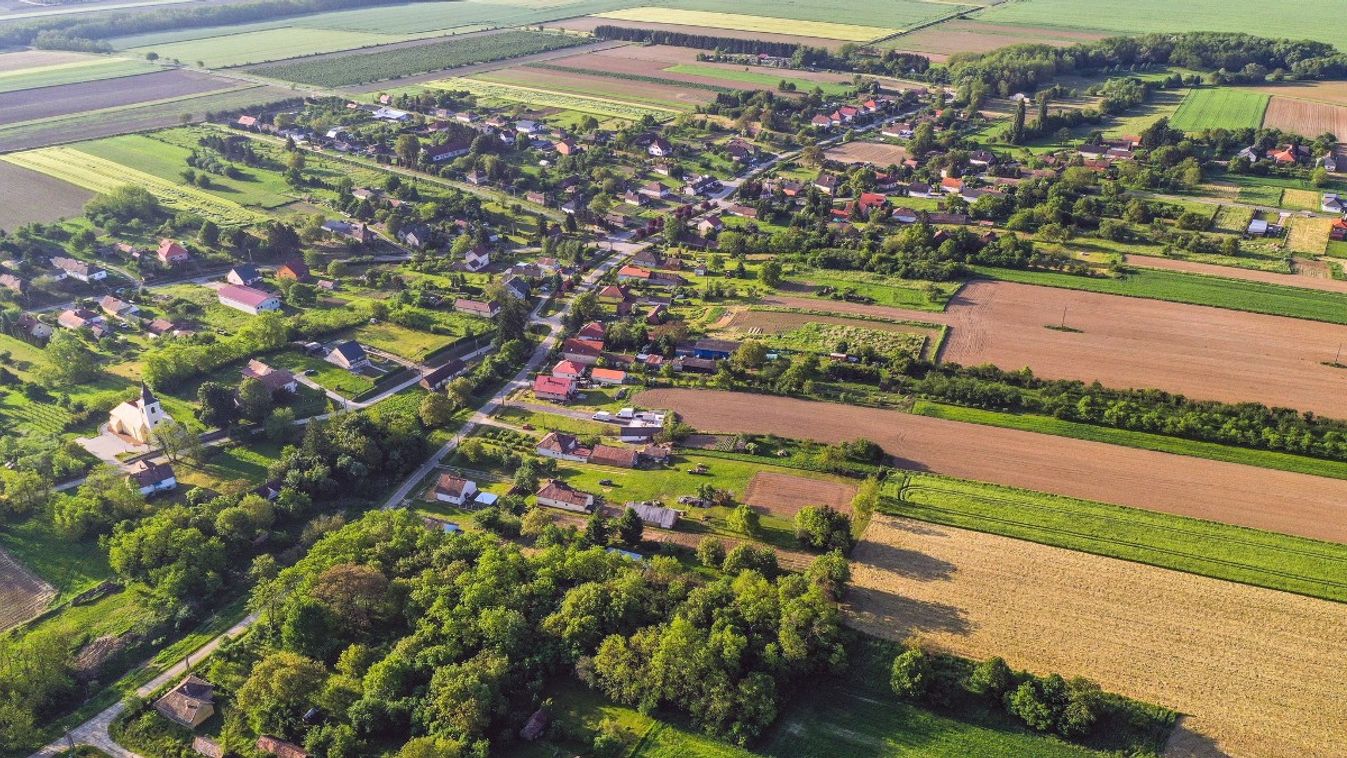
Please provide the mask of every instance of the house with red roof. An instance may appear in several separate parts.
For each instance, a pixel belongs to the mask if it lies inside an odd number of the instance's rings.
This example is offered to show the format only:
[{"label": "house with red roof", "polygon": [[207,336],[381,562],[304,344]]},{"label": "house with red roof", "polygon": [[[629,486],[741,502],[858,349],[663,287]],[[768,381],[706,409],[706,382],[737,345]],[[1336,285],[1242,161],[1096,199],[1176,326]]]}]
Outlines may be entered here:
[{"label": "house with red roof", "polygon": [[565,379],[552,376],[540,375],[534,380],[533,391],[535,396],[541,399],[564,403],[573,400],[576,393],[576,381],[569,379]]},{"label": "house with red roof", "polygon": [[175,266],[184,264],[189,261],[191,256],[187,250],[175,240],[166,238],[161,240],[157,252],[157,257],[162,264],[169,266]]}]

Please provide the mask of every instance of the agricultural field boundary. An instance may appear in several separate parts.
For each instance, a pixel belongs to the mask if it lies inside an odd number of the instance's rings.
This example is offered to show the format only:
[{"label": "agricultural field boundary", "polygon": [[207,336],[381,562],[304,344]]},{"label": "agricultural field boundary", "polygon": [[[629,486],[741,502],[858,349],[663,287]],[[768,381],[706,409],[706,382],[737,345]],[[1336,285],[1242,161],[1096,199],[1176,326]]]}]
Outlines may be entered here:
[{"label": "agricultural field boundary", "polygon": [[1,160],[42,173],[98,193],[106,193],[123,186],[134,185],[143,187],[165,204],[177,210],[193,212],[223,225],[236,225],[265,222],[268,216],[194,188],[175,184],[144,172],[88,154],[71,147],[51,147],[1,156]]},{"label": "agricultural field boundary", "polygon": [[556,107],[610,117],[637,120],[647,114],[658,119],[667,120],[682,112],[676,109],[612,99],[562,93],[519,85],[484,81],[468,78],[453,78],[429,82],[425,86],[437,89],[466,91],[475,96],[511,100],[529,105]]}]

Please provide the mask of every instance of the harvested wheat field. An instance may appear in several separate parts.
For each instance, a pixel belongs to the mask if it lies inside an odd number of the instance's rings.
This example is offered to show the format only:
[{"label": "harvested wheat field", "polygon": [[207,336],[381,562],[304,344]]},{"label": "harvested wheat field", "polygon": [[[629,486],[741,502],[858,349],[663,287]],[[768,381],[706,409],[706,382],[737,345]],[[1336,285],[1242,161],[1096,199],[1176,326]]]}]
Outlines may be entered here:
[{"label": "harvested wheat field", "polygon": [[1275,128],[1311,137],[1316,137],[1322,134],[1347,135],[1347,107],[1278,96],[1272,96],[1263,120],[1263,128]]},{"label": "harvested wheat field", "polygon": [[846,483],[808,478],[772,472],[758,472],[749,483],[744,498],[744,503],[784,518],[793,518],[800,509],[807,506],[827,505],[847,514],[851,514],[851,502],[855,495],[856,487]]},{"label": "harvested wheat field", "polygon": [[1289,81],[1278,83],[1271,83],[1255,86],[1246,86],[1242,88],[1284,98],[1314,101],[1338,105],[1347,106],[1347,81],[1336,80],[1312,81]]},{"label": "harvested wheat field", "polygon": [[[1345,372],[1320,363],[1333,360],[1339,345],[1347,343],[1347,327],[1312,321],[1185,304],[1005,282],[974,281],[954,296],[944,318],[951,328],[940,359],[965,365],[990,363],[1011,371],[1027,366],[1042,377],[1099,381],[1109,387],[1156,388],[1200,399],[1233,402],[1255,402],[1313,412],[1333,418],[1347,418],[1347,405],[1341,397],[1347,385]],[[1078,333],[1045,328],[1062,320],[1064,307],[1066,324]]]},{"label": "harvested wheat field", "polygon": [[901,468],[944,475],[1330,541],[1347,543],[1347,481],[1022,431],[920,416],[901,412],[746,393],[687,389],[663,389],[641,392],[633,401],[643,407],[674,410],[689,424],[702,432],[764,434],[829,443],[866,438],[882,446]]},{"label": "harvested wheat field", "polygon": [[970,20],[961,18],[930,26],[886,40],[880,47],[898,49],[936,56],[943,60],[952,54],[985,52],[1015,44],[1040,44],[1064,46],[1105,38],[1105,34],[1085,31],[1027,26],[1012,26]]},{"label": "harvested wheat field", "polygon": [[1133,267],[1182,272],[1331,292],[1347,293],[1347,281],[1332,279],[1320,262],[1296,258],[1297,273],[1289,274],[1219,265],[1178,259],[1144,255],[1128,254],[1125,262]]},{"label": "harvested wheat field", "polygon": [[34,574],[4,550],[0,548],[0,632],[25,621],[44,611],[56,594],[55,588]]},{"label": "harvested wheat field", "polygon": [[827,160],[850,164],[870,164],[877,167],[886,167],[892,165],[898,165],[908,158],[906,147],[876,142],[854,141],[827,149],[824,154]]},{"label": "harvested wheat field", "polygon": [[1341,675],[1347,656],[1347,606],[983,533],[876,515],[852,555],[853,583],[848,602],[851,624],[869,633],[901,641],[915,635],[940,648],[977,659],[1000,654],[1014,667],[1094,678],[1104,689],[1168,706],[1188,715],[1181,730],[1167,755],[1336,756],[1347,741],[1347,683]]}]

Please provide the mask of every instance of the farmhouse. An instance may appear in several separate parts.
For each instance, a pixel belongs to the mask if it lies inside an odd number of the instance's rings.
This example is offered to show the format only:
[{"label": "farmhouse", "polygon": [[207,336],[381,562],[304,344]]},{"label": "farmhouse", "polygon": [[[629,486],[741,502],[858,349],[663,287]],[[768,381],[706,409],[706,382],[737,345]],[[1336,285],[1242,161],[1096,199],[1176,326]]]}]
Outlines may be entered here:
[{"label": "farmhouse", "polygon": [[558,378],[576,380],[583,378],[585,367],[575,362],[563,359],[556,364],[551,371],[551,375]]},{"label": "farmhouse", "polygon": [[241,370],[241,379],[254,379],[263,384],[273,396],[283,393],[296,393],[298,389],[298,383],[292,372],[285,369],[277,369],[257,359],[250,359],[246,366]]},{"label": "farmhouse", "polygon": [[76,308],[63,311],[58,317],[57,322],[59,326],[68,329],[77,330],[101,326],[104,322],[103,317],[93,312],[83,308]]},{"label": "farmhouse", "polygon": [[187,263],[190,259],[190,253],[180,244],[175,240],[166,238],[161,240],[156,253],[157,257],[161,264],[168,266],[177,266]]},{"label": "farmhouse", "polygon": [[226,281],[230,284],[243,287],[251,286],[261,281],[263,277],[258,268],[252,264],[241,264],[231,269],[226,276]]},{"label": "farmhouse", "polygon": [[459,298],[454,301],[454,310],[487,318],[491,318],[495,316],[499,309],[495,303],[485,302],[463,298]]},{"label": "farmhouse", "polygon": [[277,279],[287,279],[302,282],[308,281],[311,277],[311,273],[309,267],[303,261],[295,260],[291,260],[283,264],[277,269],[276,274]]},{"label": "farmhouse", "polygon": [[357,371],[370,366],[370,359],[362,346],[354,340],[348,340],[338,344],[328,352],[325,358],[328,362],[351,371]]},{"label": "farmhouse", "polygon": [[256,745],[257,750],[265,754],[277,756],[277,758],[310,758],[310,754],[294,743],[269,735],[264,735],[258,738]]},{"label": "farmhouse", "polygon": [[593,368],[591,371],[591,378],[596,384],[611,385],[620,385],[625,383],[627,376],[625,371],[605,368]]},{"label": "farmhouse", "polygon": [[133,304],[125,302],[118,298],[111,295],[106,295],[98,300],[100,309],[107,315],[120,318],[121,317],[135,314],[139,309]]},{"label": "farmhouse", "polygon": [[577,462],[583,462],[588,459],[592,451],[580,445],[578,439],[573,435],[557,432],[550,432],[541,440],[535,448],[535,452],[539,455],[558,460]]},{"label": "farmhouse", "polygon": [[698,358],[713,360],[728,359],[739,346],[738,342],[720,339],[702,339],[695,342],[692,347],[692,354]]},{"label": "farmhouse", "polygon": [[603,348],[603,343],[579,338],[569,338],[563,342],[562,353],[563,357],[568,361],[586,366],[593,366],[601,355]]},{"label": "farmhouse", "polygon": [[562,481],[553,479],[546,482],[536,495],[537,504],[575,512],[586,512],[594,505],[594,496],[574,489]]},{"label": "farmhouse", "polygon": [[573,399],[576,393],[576,384],[574,380],[548,376],[539,376],[534,380],[533,391],[537,398],[565,403]]},{"label": "farmhouse", "polygon": [[437,391],[444,388],[450,381],[463,373],[467,369],[467,365],[458,359],[452,359],[444,364],[424,374],[419,382],[420,386],[431,391]]},{"label": "farmhouse", "polygon": [[175,474],[171,466],[167,464],[160,464],[145,460],[141,460],[132,465],[128,470],[128,479],[138,490],[143,495],[148,496],[159,493],[173,490],[178,486]]},{"label": "farmhouse", "polygon": [[1342,213],[1347,210],[1347,199],[1345,199],[1337,193],[1327,193],[1322,196],[1321,207],[1321,211],[1332,213]]},{"label": "farmhouse", "polygon": [[505,281],[504,286],[505,291],[513,297],[519,300],[525,300],[531,295],[531,289],[527,281],[517,276],[513,276]]},{"label": "farmhouse", "polygon": [[433,163],[439,163],[465,155],[470,151],[471,143],[466,140],[451,140],[443,144],[423,147],[422,154],[425,159]]},{"label": "farmhouse", "polygon": [[595,445],[587,461],[592,464],[626,468],[635,468],[637,463],[637,453],[634,449],[603,445]]},{"label": "farmhouse", "polygon": [[147,444],[152,441],[154,432],[159,426],[172,420],[159,401],[146,385],[142,383],[138,397],[133,400],[124,402],[112,409],[109,416],[108,431],[127,437],[141,444]]},{"label": "farmhouse", "polygon": [[57,279],[71,278],[86,283],[106,279],[107,275],[106,271],[95,267],[83,261],[66,257],[52,257],[51,264],[58,270]]},{"label": "farmhouse", "polygon": [[374,235],[367,225],[359,221],[348,221],[328,220],[323,223],[321,228],[335,236],[346,238],[361,244],[368,244],[374,241]]},{"label": "farmhouse", "polygon": [[157,701],[154,705],[155,710],[169,720],[189,729],[195,729],[207,720],[214,712],[213,701],[214,689],[212,684],[190,673],[177,685]]},{"label": "farmhouse", "polygon": [[464,264],[466,269],[473,272],[478,272],[490,265],[491,259],[491,249],[484,245],[478,245],[471,248],[465,253]]},{"label": "farmhouse", "polygon": [[434,496],[437,501],[449,503],[458,506],[462,506],[473,499],[478,490],[477,486],[474,481],[447,473],[443,473],[439,477],[434,489]]},{"label": "farmhouse", "polygon": [[17,324],[18,328],[34,339],[39,340],[45,340],[51,336],[53,332],[52,326],[43,321],[33,314],[29,313],[24,313],[19,318]]},{"label": "farmhouse", "polygon": [[628,507],[632,508],[644,524],[664,529],[672,529],[676,526],[681,515],[677,510],[655,504],[645,503],[629,503]]},{"label": "farmhouse", "polygon": [[217,289],[217,297],[220,304],[254,315],[264,312],[280,310],[281,304],[279,298],[271,294],[251,287],[232,285],[226,285]]},{"label": "farmhouse", "polygon": [[661,136],[655,136],[650,142],[647,148],[647,153],[652,156],[657,157],[670,157],[673,153],[673,146],[667,139]]},{"label": "farmhouse", "polygon": [[596,341],[601,343],[605,339],[606,330],[605,326],[600,322],[594,320],[583,325],[577,331],[575,336],[580,339]]}]

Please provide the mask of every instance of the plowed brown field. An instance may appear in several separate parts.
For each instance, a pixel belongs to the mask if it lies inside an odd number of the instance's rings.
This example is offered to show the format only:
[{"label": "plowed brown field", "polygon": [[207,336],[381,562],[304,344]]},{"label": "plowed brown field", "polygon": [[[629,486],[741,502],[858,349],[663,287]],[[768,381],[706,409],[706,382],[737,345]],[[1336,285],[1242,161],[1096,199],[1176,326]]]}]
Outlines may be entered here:
[{"label": "plowed brown field", "polygon": [[7,552],[0,548],[0,632],[25,621],[42,612],[56,595],[55,588],[30,571]]},{"label": "plowed brown field", "polygon": [[[940,359],[967,365],[991,363],[1009,371],[1029,366],[1038,376],[1096,381],[1110,387],[1157,388],[1201,399],[1234,402],[1255,402],[1313,412],[1327,417],[1347,418],[1347,371],[1324,365],[1347,340],[1347,326],[1192,305],[1012,283],[979,281],[962,288],[943,317],[951,328]],[[1064,308],[1066,325],[1081,331],[1069,332],[1045,328],[1062,320]]]},{"label": "plowed brown field", "polygon": [[760,472],[754,475],[747,488],[744,498],[746,504],[766,510],[771,514],[792,519],[802,507],[814,505],[827,505],[845,513],[851,513],[851,502],[857,490],[854,486],[838,482],[813,479],[771,472]]},{"label": "plowed brown field", "polygon": [[825,150],[825,155],[828,160],[849,164],[869,164],[879,167],[901,164],[908,157],[906,149],[901,146],[875,142],[855,141]]},{"label": "plowed brown field", "polygon": [[634,401],[644,407],[675,410],[694,428],[705,432],[765,434],[830,443],[866,438],[882,446],[904,468],[1249,527],[1347,544],[1347,481],[1002,428],[990,427],[889,411],[788,398],[708,390],[664,389],[641,392]]},{"label": "plowed brown field", "polygon": [[1262,123],[1265,128],[1275,128],[1311,137],[1316,137],[1322,134],[1347,135],[1347,107],[1278,96],[1272,96]]},{"label": "plowed brown field", "polygon": [[1190,714],[1170,745],[1169,755],[1287,756],[1338,756],[1347,741],[1347,685],[1341,671],[1347,656],[1347,606],[993,535],[877,515],[852,555],[853,584],[848,603],[852,624],[869,633],[901,641],[914,635],[942,649],[979,659],[999,654],[1015,667],[1094,678],[1103,688]]}]

